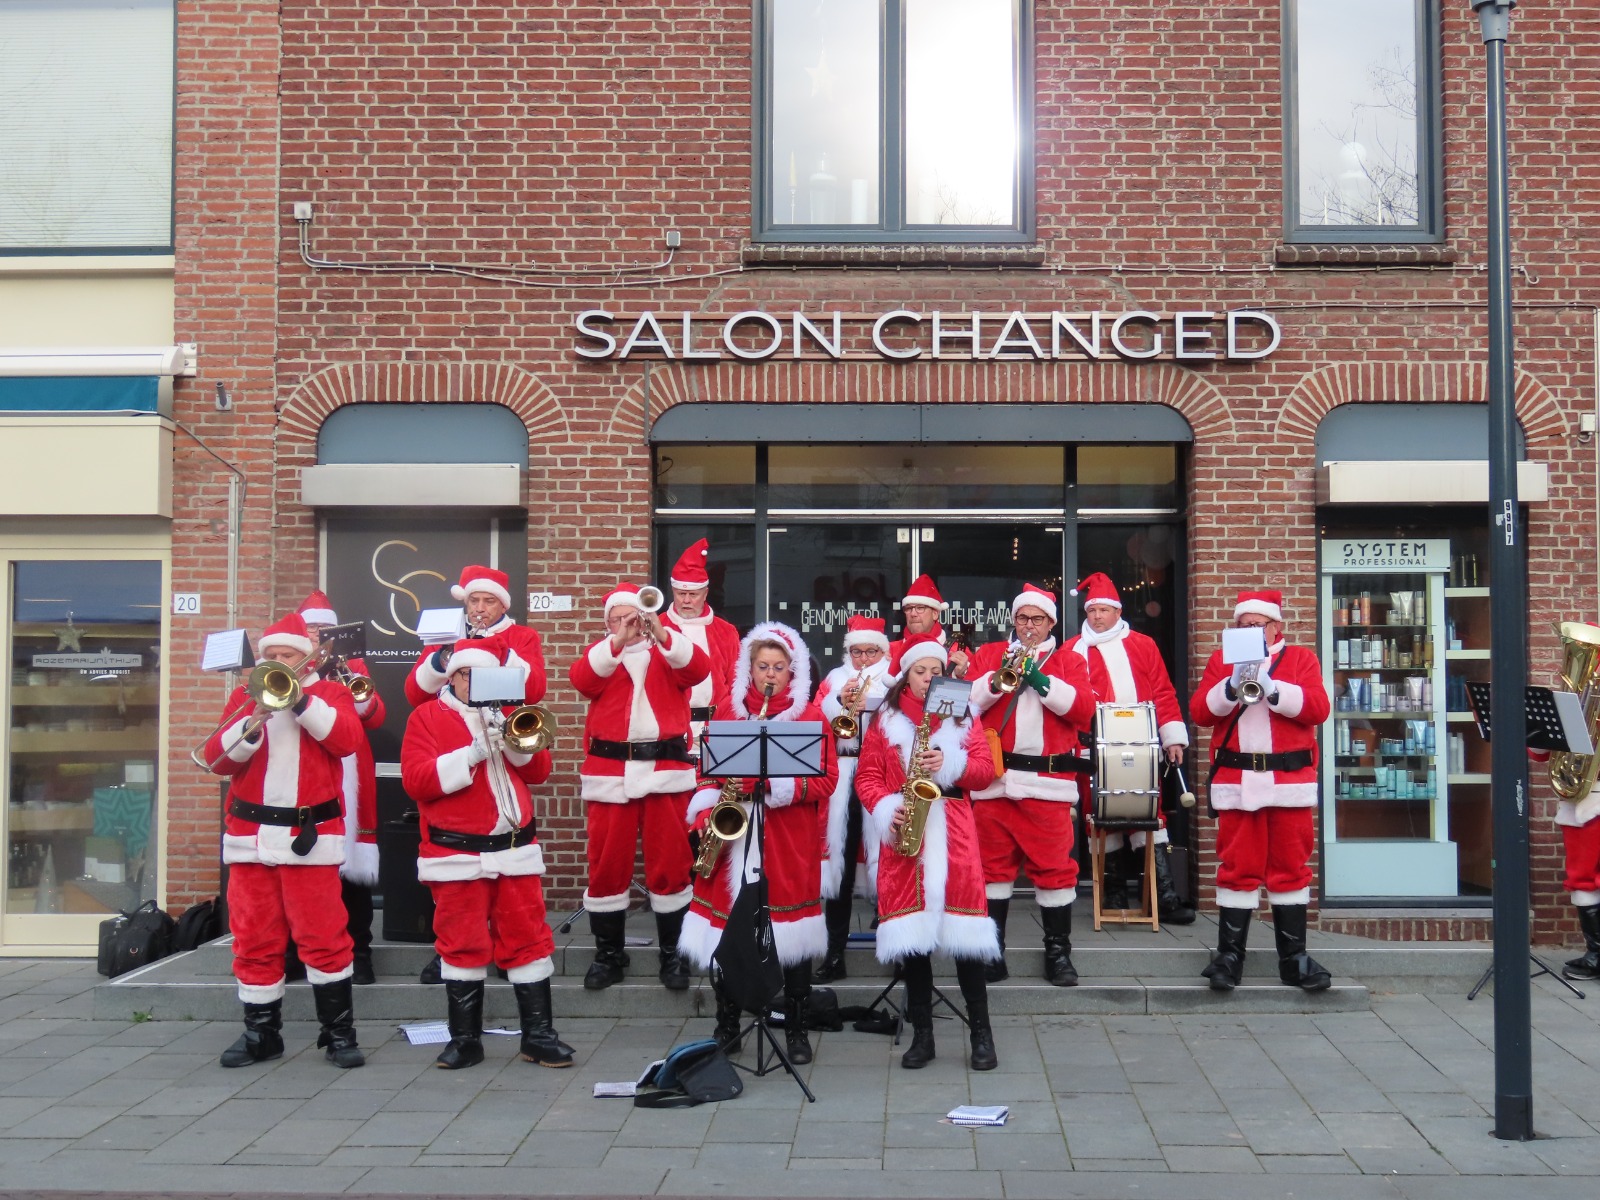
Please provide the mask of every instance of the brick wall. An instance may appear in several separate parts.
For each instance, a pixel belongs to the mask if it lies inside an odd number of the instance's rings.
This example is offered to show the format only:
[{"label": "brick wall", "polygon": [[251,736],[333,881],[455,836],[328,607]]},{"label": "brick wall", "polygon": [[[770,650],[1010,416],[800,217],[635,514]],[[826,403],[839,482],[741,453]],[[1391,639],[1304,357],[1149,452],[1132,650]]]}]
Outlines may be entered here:
[{"label": "brick wall", "polygon": [[[1143,0],[1096,10],[1035,4],[1038,251],[986,264],[965,253],[950,270],[918,253],[868,247],[829,257],[749,250],[751,11],[746,3],[508,5],[284,2],[180,4],[179,335],[201,342],[205,375],[179,387],[179,415],[249,476],[241,618],[251,624],[297,601],[315,580],[314,515],[298,506],[297,469],[313,460],[316,425],[339,402],[496,399],[518,410],[531,429],[529,587],[577,592],[579,611],[542,623],[557,712],[570,730],[581,715],[563,670],[593,633],[595,603],[612,582],[647,571],[650,530],[643,363],[587,363],[571,354],[570,320],[578,310],[981,310],[1269,308],[1284,324],[1284,345],[1266,362],[1198,365],[954,363],[656,364],[648,386],[651,415],[678,401],[1147,401],[1172,404],[1194,425],[1189,522],[1191,677],[1244,583],[1283,587],[1295,637],[1311,639],[1315,614],[1315,423],[1334,403],[1482,399],[1481,47],[1472,13],[1444,6],[1446,247],[1365,256],[1385,264],[1334,269],[1335,254],[1282,251],[1281,52],[1275,3],[1210,12]],[[1531,456],[1550,464],[1553,496],[1530,523],[1533,676],[1547,678],[1557,652],[1545,618],[1594,612],[1595,452],[1570,434],[1593,395],[1593,174],[1600,44],[1596,23],[1533,7],[1513,20],[1511,93],[1519,396]],[[207,891],[214,871],[215,786],[177,761],[216,713],[217,687],[190,674],[176,682],[171,831],[173,902]],[[190,442],[180,443],[174,584],[219,609],[226,473]],[[301,264],[290,203],[315,203],[314,253],[339,262],[443,263],[617,272],[592,282],[547,275],[516,284],[417,271],[377,275]],[[1570,938],[1549,789],[1536,778],[1533,835],[1537,936]],[[581,887],[580,815],[571,753],[560,756],[546,827],[552,882],[564,899]],[[680,229],[684,246],[666,271],[630,274],[630,265],[658,263],[663,229]],[[1479,923],[1393,924],[1396,935],[1478,933]],[[210,412],[215,379],[235,393],[233,413]],[[1201,879],[1211,876],[1210,825],[1202,819]]]}]

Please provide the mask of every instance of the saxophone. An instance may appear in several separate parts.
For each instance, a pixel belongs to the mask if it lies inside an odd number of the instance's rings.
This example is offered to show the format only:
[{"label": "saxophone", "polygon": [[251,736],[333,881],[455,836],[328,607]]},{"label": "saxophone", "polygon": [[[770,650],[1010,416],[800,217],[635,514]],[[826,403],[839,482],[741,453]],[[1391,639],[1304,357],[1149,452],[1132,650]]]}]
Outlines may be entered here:
[{"label": "saxophone", "polygon": [[[749,816],[740,800],[742,792],[740,778],[730,777],[722,782],[717,802],[710,811],[706,828],[701,838],[693,870],[695,874],[703,878],[710,878],[714,872],[723,847],[744,835],[749,825]],[[759,721],[766,717],[775,688],[768,684],[762,708],[754,719]]]},{"label": "saxophone", "polygon": [[906,819],[895,842],[895,850],[905,857],[916,857],[921,851],[927,821],[933,801],[941,796],[940,790],[919,762],[920,756],[927,750],[931,734],[932,712],[925,711],[917,729],[911,754],[908,778],[902,789],[903,804]]}]

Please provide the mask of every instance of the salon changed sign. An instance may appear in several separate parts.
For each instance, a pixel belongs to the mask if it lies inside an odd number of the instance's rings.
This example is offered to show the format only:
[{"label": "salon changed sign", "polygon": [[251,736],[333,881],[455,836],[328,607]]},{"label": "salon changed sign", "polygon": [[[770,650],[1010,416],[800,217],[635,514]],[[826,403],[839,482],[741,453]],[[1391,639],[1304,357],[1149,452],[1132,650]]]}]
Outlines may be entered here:
[{"label": "salon changed sign", "polygon": [[576,356],[593,360],[653,359],[698,362],[723,360],[757,362],[776,359],[1029,361],[1168,360],[1184,362],[1260,360],[1277,350],[1283,336],[1275,317],[1255,310],[1153,312],[1149,310],[1027,313],[1022,311],[952,312],[896,309],[878,314],[743,311],[724,316],[690,312],[621,314],[590,308],[575,317]]}]

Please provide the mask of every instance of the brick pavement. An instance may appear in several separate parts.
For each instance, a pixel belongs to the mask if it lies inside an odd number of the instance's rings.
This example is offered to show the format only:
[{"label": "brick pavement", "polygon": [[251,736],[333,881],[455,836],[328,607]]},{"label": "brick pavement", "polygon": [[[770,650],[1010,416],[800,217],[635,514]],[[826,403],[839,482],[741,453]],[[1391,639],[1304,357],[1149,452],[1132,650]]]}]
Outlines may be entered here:
[{"label": "brick pavement", "polygon": [[[1600,1171],[1599,996],[1580,1002],[1542,981],[1535,986],[1536,1143],[1506,1144],[1489,1137],[1493,1082],[1490,1003],[1456,994],[1374,995],[1372,1011],[1315,1015],[1006,1017],[996,1024],[1001,1070],[970,1075],[954,1023],[939,1025],[940,1058],[919,1074],[900,1070],[888,1038],[850,1033],[817,1036],[817,1060],[806,1072],[820,1102],[810,1106],[781,1075],[748,1082],[744,1096],[724,1105],[654,1113],[590,1095],[595,1080],[632,1078],[648,1060],[709,1022],[651,1018],[558,1020],[580,1057],[574,1071],[546,1071],[515,1060],[513,1038],[489,1038],[483,1067],[450,1075],[431,1069],[432,1049],[407,1045],[389,1026],[362,1025],[369,1066],[338,1073],[313,1050],[313,1027],[291,1022],[286,1059],[259,1068],[223,1071],[215,1057],[237,1033],[233,1023],[93,1020],[93,965],[77,960],[0,961],[0,1191],[5,1195],[172,1193],[426,1195],[480,1194],[1012,1197],[1361,1197],[1588,1196]],[[1012,1121],[1001,1130],[953,1129],[938,1118],[961,1102],[1011,1104]]]}]

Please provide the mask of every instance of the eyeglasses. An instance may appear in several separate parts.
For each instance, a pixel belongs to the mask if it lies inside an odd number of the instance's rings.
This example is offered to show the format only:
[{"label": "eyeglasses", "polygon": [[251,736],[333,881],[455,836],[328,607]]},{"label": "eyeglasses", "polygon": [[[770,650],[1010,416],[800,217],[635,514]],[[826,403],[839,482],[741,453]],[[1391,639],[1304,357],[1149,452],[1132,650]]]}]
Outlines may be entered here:
[{"label": "eyeglasses", "polygon": [[780,674],[790,670],[790,664],[786,663],[777,664],[763,663],[758,663],[753,665],[753,672],[765,674]]},{"label": "eyeglasses", "polygon": [[1263,629],[1277,623],[1269,620],[1255,621],[1256,622],[1241,620],[1236,623],[1236,627],[1242,629]]},{"label": "eyeglasses", "polygon": [[1039,625],[1048,624],[1052,618],[1045,614],[1034,616],[1016,615],[1013,619],[1015,624],[1032,625]]}]

